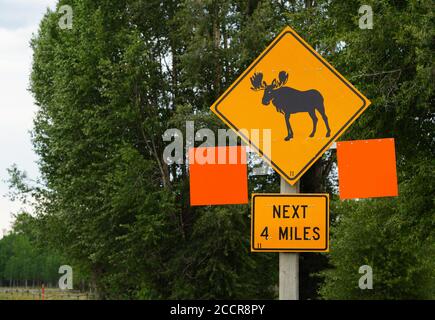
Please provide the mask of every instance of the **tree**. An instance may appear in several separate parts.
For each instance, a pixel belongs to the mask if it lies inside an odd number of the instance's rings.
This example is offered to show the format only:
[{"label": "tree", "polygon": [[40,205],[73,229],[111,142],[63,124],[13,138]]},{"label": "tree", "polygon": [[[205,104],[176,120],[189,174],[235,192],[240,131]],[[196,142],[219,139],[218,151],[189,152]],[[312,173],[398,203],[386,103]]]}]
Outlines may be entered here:
[{"label": "tree", "polygon": [[[434,187],[432,182],[434,177],[432,169],[429,174],[427,164],[420,164],[414,168],[417,170],[414,180],[401,184],[400,198],[382,199],[368,199],[357,202],[353,201],[336,202],[334,210],[339,219],[331,240],[330,261],[334,268],[325,272],[326,280],[321,289],[322,296],[329,299],[433,299],[435,292],[435,269],[433,260],[434,250],[434,210],[433,201]],[[363,265],[369,265],[373,271],[373,289],[361,290],[358,285],[358,280],[363,275],[358,273],[358,268]]]},{"label": "tree", "polygon": [[[346,138],[396,137],[397,142],[401,188],[417,183],[413,167],[418,162],[421,168],[433,168],[433,110],[429,107],[433,92],[431,84],[431,32],[424,26],[433,19],[429,1],[410,1],[391,4],[383,0],[373,5],[376,16],[374,30],[360,30],[357,26],[359,1],[240,1],[218,0],[206,1],[68,0],[74,11],[73,29],[64,31],[58,27],[59,13],[47,12],[32,43],[34,55],[31,79],[31,90],[39,107],[33,132],[33,143],[40,160],[43,187],[29,188],[20,183],[20,172],[15,172],[15,186],[24,193],[31,193],[36,200],[38,232],[37,239],[64,255],[67,263],[79,266],[91,279],[101,298],[272,298],[277,296],[273,286],[277,281],[277,254],[249,254],[249,208],[245,206],[193,207],[189,205],[189,178],[186,164],[167,164],[163,158],[163,132],[174,126],[182,130],[187,120],[194,120],[197,129],[206,126],[215,130],[222,125],[209,113],[209,106],[225,90],[286,24],[290,25],[318,51],[372,100],[374,104],[353,126]],[[344,209],[339,203],[333,213],[334,233],[353,240],[353,232],[367,232],[360,226],[355,229],[351,217],[361,215],[359,206],[392,212],[396,216],[412,202],[402,199],[397,202],[358,202]],[[315,164],[303,179],[301,187],[304,192],[334,192],[333,184],[329,178],[335,158],[334,154],[328,154]],[[316,298],[321,277],[317,273],[327,266],[326,255],[305,254],[301,259],[302,281],[311,284],[300,291],[303,298]],[[364,247],[356,240],[353,251],[336,243],[329,259],[335,268],[322,290],[324,297],[334,297],[332,279],[354,268],[348,257]],[[267,177],[250,177],[250,190],[278,192],[280,178],[275,174]],[[381,226],[388,216],[364,216],[375,225]],[[421,227],[425,222],[416,214],[414,223]],[[415,272],[419,275],[427,275],[424,267]],[[388,256],[396,264],[399,256],[392,254]],[[421,203],[431,198],[426,192]],[[377,24],[388,27],[376,28]]]},{"label": "tree", "polygon": [[[360,3],[356,1],[334,2],[328,8],[328,28],[335,26],[336,32],[326,43],[342,43],[334,55],[334,65],[347,70],[347,77],[359,87],[371,99],[373,104],[345,136],[349,139],[394,137],[396,142],[396,153],[399,182],[399,197],[395,199],[384,199],[337,202],[334,211],[336,222],[332,229],[334,234],[329,258],[333,268],[325,273],[326,281],[321,290],[325,298],[353,299],[360,298],[385,298],[392,299],[415,298],[434,298],[433,276],[435,265],[428,257],[433,256],[433,212],[433,174],[434,170],[433,107],[432,63],[433,13],[431,1],[411,1],[392,2],[372,2],[374,16],[374,29],[361,31],[357,26],[358,17],[355,9]],[[374,289],[361,291],[358,287],[358,267],[366,263],[373,267]]]},{"label": "tree", "polygon": [[[52,233],[46,238],[72,261],[90,270],[102,298],[127,298],[208,297],[223,298],[273,296],[272,286],[277,272],[265,272],[259,277],[252,276],[256,268],[262,266],[267,257],[250,255],[247,243],[249,223],[247,207],[195,208],[189,207],[188,174],[185,166],[176,164],[169,166],[162,160],[164,144],[161,137],[165,129],[177,119],[183,122],[182,109],[189,106],[208,123],[212,123],[207,108],[239,70],[233,48],[227,48],[235,32],[228,27],[233,24],[241,25],[244,17],[237,9],[245,10],[244,4],[216,1],[203,3],[167,1],[119,1],[115,4],[109,1],[73,1],[74,28],[65,32],[57,27],[58,14],[48,11],[32,44],[34,52],[32,91],[40,107],[35,123],[33,138],[35,149],[41,158],[40,166],[43,180],[47,188],[40,202],[39,218]],[[233,271],[236,265],[243,274]],[[259,283],[266,289],[256,290]],[[218,219],[209,219],[208,215],[215,215]]]},{"label": "tree", "polygon": [[1,251],[0,258],[0,280],[3,285],[16,286],[34,286],[42,283],[54,285],[57,284],[59,266],[62,265],[59,253],[47,247],[41,247],[37,237],[35,236],[38,232],[37,220],[27,213],[23,212],[15,216],[15,220],[11,232],[0,240],[0,247]]}]

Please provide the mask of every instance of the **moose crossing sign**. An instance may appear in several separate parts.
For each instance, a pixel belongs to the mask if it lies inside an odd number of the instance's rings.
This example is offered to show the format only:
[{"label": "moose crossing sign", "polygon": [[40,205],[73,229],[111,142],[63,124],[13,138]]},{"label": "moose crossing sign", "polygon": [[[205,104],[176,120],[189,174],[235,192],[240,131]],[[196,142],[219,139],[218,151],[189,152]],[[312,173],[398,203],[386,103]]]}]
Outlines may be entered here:
[{"label": "moose crossing sign", "polygon": [[276,252],[329,252],[329,194],[252,194],[251,241],[251,251]]},{"label": "moose crossing sign", "polygon": [[[230,127],[249,145],[255,150],[290,184],[295,184],[309,168],[329,147],[362,113],[370,105],[370,101],[365,97],[342,76],[293,30],[287,26],[264,51],[239,77],[212,106],[211,110]],[[265,132],[270,132],[270,142],[260,136]]]}]

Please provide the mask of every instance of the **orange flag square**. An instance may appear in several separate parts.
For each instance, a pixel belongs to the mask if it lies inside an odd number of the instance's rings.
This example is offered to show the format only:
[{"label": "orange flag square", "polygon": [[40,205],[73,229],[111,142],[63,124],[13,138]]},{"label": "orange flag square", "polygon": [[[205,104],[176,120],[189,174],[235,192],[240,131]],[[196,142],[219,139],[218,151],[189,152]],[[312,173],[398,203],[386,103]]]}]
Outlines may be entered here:
[{"label": "orange flag square", "polygon": [[190,192],[190,206],[211,205],[238,204],[248,204],[248,198],[246,148],[239,146],[232,146],[228,147],[202,147],[189,149]]},{"label": "orange flag square", "polygon": [[396,168],[395,146],[393,137],[388,139],[378,139],[337,142],[337,156],[340,199],[366,198],[377,197],[398,196],[398,192]]}]

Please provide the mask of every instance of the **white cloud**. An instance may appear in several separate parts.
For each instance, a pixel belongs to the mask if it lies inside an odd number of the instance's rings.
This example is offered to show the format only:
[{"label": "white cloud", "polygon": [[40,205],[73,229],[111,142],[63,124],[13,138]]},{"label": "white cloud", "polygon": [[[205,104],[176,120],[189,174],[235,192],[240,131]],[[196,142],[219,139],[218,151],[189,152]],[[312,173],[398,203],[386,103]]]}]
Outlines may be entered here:
[{"label": "white cloud", "polygon": [[54,9],[54,4],[57,2],[53,0],[0,0],[0,28],[14,29],[38,25],[39,21],[42,16],[46,11],[47,7]]},{"label": "white cloud", "polygon": [[5,228],[10,229],[11,213],[21,208],[20,204],[14,203],[3,197],[8,191],[6,183],[2,182],[7,178],[6,169],[14,163],[21,169],[26,171],[32,179],[37,177],[38,171],[35,162],[37,158],[32,149],[29,132],[32,128],[34,115],[37,109],[32,96],[28,90],[31,65],[32,53],[29,44],[32,34],[37,32],[40,20],[46,11],[47,5],[54,9],[56,0],[0,0],[0,236]]}]

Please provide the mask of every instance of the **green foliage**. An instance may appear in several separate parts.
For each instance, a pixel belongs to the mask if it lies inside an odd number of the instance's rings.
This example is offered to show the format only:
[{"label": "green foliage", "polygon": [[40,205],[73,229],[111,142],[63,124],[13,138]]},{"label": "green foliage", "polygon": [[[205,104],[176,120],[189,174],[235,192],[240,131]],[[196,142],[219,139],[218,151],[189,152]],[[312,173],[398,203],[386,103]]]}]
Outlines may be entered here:
[{"label": "green foliage", "polygon": [[[186,120],[195,120],[196,127],[209,126],[216,129],[221,126],[208,110],[211,103],[249,61],[238,53],[245,45],[239,35],[251,33],[244,25],[250,23],[246,12],[264,17],[271,6],[257,6],[257,2],[210,1],[205,2],[149,1],[72,1],[74,19],[72,31],[57,28],[58,13],[48,12],[41,24],[39,33],[32,42],[34,54],[31,88],[40,107],[33,132],[34,147],[41,159],[40,167],[47,189],[38,204],[38,220],[51,231],[43,240],[55,247],[68,259],[89,271],[93,287],[97,288],[101,298],[213,298],[274,297],[271,284],[276,282],[276,265],[268,263],[272,256],[252,256],[249,252],[249,219],[247,207],[193,208],[189,205],[188,171],[185,165],[167,165],[162,158],[164,147],[161,134],[169,127],[183,128]],[[267,180],[257,183],[256,190],[267,187]],[[257,270],[265,270],[259,276]]]},{"label": "green foliage", "polygon": [[[350,8],[358,5],[359,1],[335,2],[328,8],[330,15],[329,24],[338,26],[333,43],[341,39],[345,45],[332,56],[337,67],[345,69],[349,79],[366,93],[373,104],[359,121],[354,124],[346,135],[348,139],[394,137],[396,142],[396,153],[399,183],[399,197],[395,199],[388,198],[335,203],[336,222],[332,229],[333,235],[332,247],[329,256],[333,268],[325,273],[326,279],[321,291],[323,297],[331,299],[434,299],[434,280],[435,264],[433,260],[434,252],[434,146],[433,105],[432,57],[433,37],[433,3],[429,1],[411,1],[396,2],[385,1],[373,2],[374,26],[373,30],[360,30],[355,27],[358,22],[356,12]],[[373,268],[374,280],[374,290],[359,290],[358,285],[358,268],[366,263]]]},{"label": "green foliage", "polygon": [[[369,1],[375,13],[373,30],[358,29],[358,11],[361,1],[260,1],[90,0],[60,0],[57,5],[70,4],[74,11],[73,29],[64,31],[58,27],[59,13],[49,11],[42,20],[39,31],[32,41],[33,59],[31,90],[39,107],[32,134],[34,148],[40,158],[41,182],[35,186],[24,183],[26,178],[16,167],[11,169],[11,185],[22,199],[30,197],[35,201],[36,217],[18,216],[13,234],[0,241],[0,271],[9,275],[14,269],[19,280],[31,272],[24,268],[28,253],[49,270],[59,261],[54,258],[58,255],[98,291],[100,297],[109,299],[192,298],[275,298],[277,254],[250,254],[249,249],[249,208],[245,206],[193,207],[189,206],[189,175],[185,164],[166,164],[162,159],[165,146],[162,136],[166,129],[175,127],[183,131],[185,121],[195,120],[196,129],[207,126],[215,130],[223,126],[209,111],[209,106],[288,23],[373,101],[373,105],[352,127],[346,138],[396,137],[401,196],[397,199],[383,199],[341,203],[334,200],[333,242],[329,257],[332,269],[322,275],[326,279],[320,293],[326,298],[392,298],[433,297],[433,212],[433,151],[432,65],[433,13],[431,1]],[[300,290],[304,298],[315,298],[320,277],[308,275],[325,268],[325,258],[306,254],[301,259],[303,283],[310,281],[309,290]],[[249,191],[278,192],[279,178],[275,175],[249,177]],[[375,278],[373,291],[357,289],[358,267],[363,264],[373,265]],[[322,177],[329,175],[334,155],[320,160]],[[319,190],[332,190],[329,181],[321,181]],[[36,247],[49,250],[45,257]]]},{"label": "green foliage", "polygon": [[59,278],[58,269],[62,265],[61,258],[55,251],[45,248],[39,247],[36,239],[37,235],[36,220],[26,213],[17,214],[12,232],[0,239],[0,281],[2,285],[29,286],[36,285],[41,285],[41,283],[56,285]]},{"label": "green foliage", "polygon": [[[401,197],[394,199],[374,199],[355,201],[335,202],[334,213],[339,218],[331,240],[330,261],[334,268],[323,273],[326,278],[325,283],[321,289],[322,296],[329,299],[435,299],[435,266],[433,260],[435,252],[435,232],[434,188],[431,182],[435,177],[432,171],[429,175],[425,168],[416,168],[416,178],[400,186]],[[361,265],[370,265],[373,270],[373,290],[361,290],[358,285],[358,280],[362,275],[358,271]]]}]

